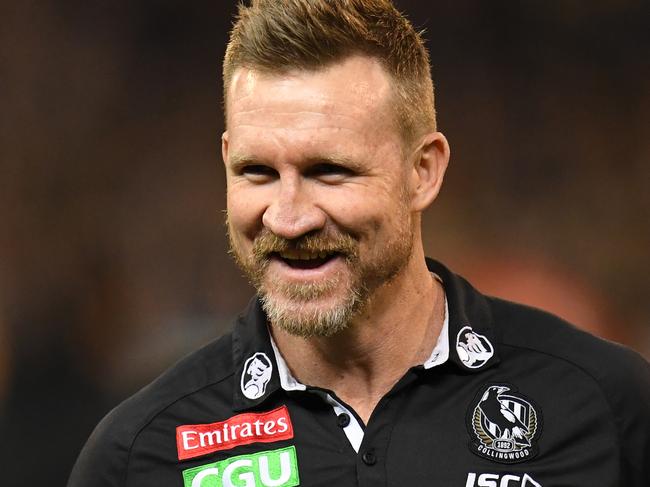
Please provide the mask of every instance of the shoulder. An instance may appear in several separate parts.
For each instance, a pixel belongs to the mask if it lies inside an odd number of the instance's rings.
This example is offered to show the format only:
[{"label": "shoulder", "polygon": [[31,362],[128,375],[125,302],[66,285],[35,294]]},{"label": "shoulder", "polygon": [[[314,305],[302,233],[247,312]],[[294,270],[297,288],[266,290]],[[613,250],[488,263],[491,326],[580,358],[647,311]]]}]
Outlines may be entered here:
[{"label": "shoulder", "polygon": [[650,367],[647,361],[638,353],[622,345],[599,338],[584,331],[548,312],[496,298],[488,297],[499,341],[502,347],[518,350],[522,353],[536,354],[550,362],[563,362],[569,367],[574,367],[593,377],[602,387],[619,389],[627,383],[647,383],[649,379]]},{"label": "shoulder", "polygon": [[650,452],[650,365],[641,355],[621,345],[594,336],[549,313],[529,307],[494,298],[487,298],[491,310],[502,360],[505,366],[513,364],[536,375],[545,377],[544,388],[550,397],[574,406],[573,411],[581,416],[592,414],[598,419],[593,427],[602,428],[611,423],[614,433],[612,440],[618,444],[622,478],[629,479],[628,485],[637,485],[637,479],[647,479],[650,474],[647,456]]},{"label": "shoulder", "polygon": [[208,387],[216,385],[231,377],[233,373],[231,335],[227,334],[181,360],[148,385],[113,409],[97,426],[84,447],[70,476],[69,487],[102,486],[124,486],[131,452],[135,442],[143,430],[170,407]]}]

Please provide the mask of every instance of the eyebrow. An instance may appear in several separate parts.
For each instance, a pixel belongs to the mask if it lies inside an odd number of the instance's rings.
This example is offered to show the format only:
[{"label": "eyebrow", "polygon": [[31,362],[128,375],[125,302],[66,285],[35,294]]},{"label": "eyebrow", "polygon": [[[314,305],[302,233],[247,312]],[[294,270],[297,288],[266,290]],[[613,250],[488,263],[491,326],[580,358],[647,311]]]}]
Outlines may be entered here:
[{"label": "eyebrow", "polygon": [[226,165],[234,169],[247,165],[254,164],[264,164],[264,162],[259,160],[252,157],[241,154],[233,154],[229,156],[228,161],[226,161]]},{"label": "eyebrow", "polygon": [[[332,155],[311,156],[300,161],[307,166],[313,166],[319,164],[331,164],[348,168],[351,170],[360,170],[363,166],[356,160],[342,155],[330,154]],[[270,164],[263,159],[243,154],[232,154],[229,158],[227,165],[233,169],[237,169],[247,165],[266,165]]]},{"label": "eyebrow", "polygon": [[361,164],[356,160],[345,156],[339,155],[329,155],[327,156],[320,156],[309,158],[308,157],[307,161],[310,165],[321,164],[331,164],[348,168],[352,170],[361,170]]}]

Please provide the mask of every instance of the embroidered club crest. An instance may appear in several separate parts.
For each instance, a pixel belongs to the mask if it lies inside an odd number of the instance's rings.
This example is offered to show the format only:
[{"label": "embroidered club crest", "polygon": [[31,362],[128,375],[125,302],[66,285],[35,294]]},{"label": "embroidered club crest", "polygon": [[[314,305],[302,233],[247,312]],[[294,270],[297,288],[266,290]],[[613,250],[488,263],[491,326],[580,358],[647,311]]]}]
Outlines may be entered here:
[{"label": "embroidered club crest", "polygon": [[494,352],[493,346],[485,336],[475,333],[471,327],[465,326],[459,332],[457,336],[456,347],[458,356],[465,366],[469,368],[476,369],[482,367],[493,356]]},{"label": "embroidered club crest", "polygon": [[244,366],[241,378],[241,390],[245,397],[252,400],[258,399],[264,395],[268,384],[271,378],[273,369],[272,362],[264,352],[258,352],[247,359]]},{"label": "embroidered club crest", "polygon": [[541,431],[542,418],[538,410],[529,399],[517,392],[516,388],[508,384],[489,384],[469,408],[467,421],[469,434],[471,438],[470,449],[473,453],[496,462],[509,464],[522,462],[532,458],[538,453],[537,440]]}]

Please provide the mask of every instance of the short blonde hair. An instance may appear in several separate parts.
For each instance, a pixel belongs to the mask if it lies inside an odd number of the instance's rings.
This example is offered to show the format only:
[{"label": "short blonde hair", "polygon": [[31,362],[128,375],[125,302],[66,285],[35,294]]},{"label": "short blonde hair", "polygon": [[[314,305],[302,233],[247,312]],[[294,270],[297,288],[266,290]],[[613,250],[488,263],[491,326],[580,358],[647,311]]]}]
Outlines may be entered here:
[{"label": "short blonde hair", "polygon": [[397,125],[407,146],[424,133],[436,130],[436,123],[433,86],[430,70],[429,56],[421,35],[389,0],[252,0],[250,6],[240,3],[236,21],[231,31],[223,65],[224,109],[231,80],[236,69],[243,67],[273,74],[295,69],[317,70],[355,54],[366,55],[377,59],[395,82],[393,103]]}]

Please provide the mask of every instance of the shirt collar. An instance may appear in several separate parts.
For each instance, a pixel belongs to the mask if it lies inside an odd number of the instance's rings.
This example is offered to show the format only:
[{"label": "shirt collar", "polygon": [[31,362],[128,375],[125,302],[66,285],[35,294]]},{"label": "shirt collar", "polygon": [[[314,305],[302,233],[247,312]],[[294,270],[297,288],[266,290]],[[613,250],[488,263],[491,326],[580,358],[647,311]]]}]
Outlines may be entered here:
[{"label": "shirt collar", "polygon": [[[427,258],[427,266],[441,281],[445,290],[445,317],[442,329],[431,355],[423,365],[426,370],[447,362],[469,373],[477,373],[498,363],[497,344],[487,299],[462,278],[454,274],[438,262]],[[305,386],[293,377],[269,333],[266,316],[258,299],[254,298],[236,322],[233,332],[233,356],[235,372],[233,394],[233,410],[243,410],[257,406],[278,390],[295,391],[306,390]]]},{"label": "shirt collar", "polygon": [[276,357],[279,377],[282,389],[286,391],[304,391],[308,388],[296,379],[290,371],[275,342],[271,335],[270,340]]},{"label": "shirt collar", "polygon": [[[233,407],[235,411],[248,409],[259,405],[280,388],[280,382],[276,355],[270,341],[270,336],[267,326],[267,319],[260,302],[257,298],[253,298],[245,310],[236,321],[233,331],[232,349],[234,365]],[[258,358],[257,364],[253,362]]]},{"label": "shirt collar", "polygon": [[426,369],[430,369],[436,366],[441,365],[449,359],[449,316],[448,303],[445,292],[443,295],[445,299],[444,308],[444,315],[443,324],[436,343],[429,358],[424,362],[423,367]]},{"label": "shirt collar", "polygon": [[[446,362],[449,357],[448,328],[448,312],[447,301],[445,297],[445,315],[442,328],[436,343],[429,358],[422,364],[425,369],[429,369]],[[286,391],[304,391],[308,388],[295,378],[288,367],[272,336],[271,335],[270,340],[276,359],[279,378],[282,389]]]},{"label": "shirt collar", "polygon": [[449,353],[449,362],[467,373],[478,373],[499,363],[498,342],[488,299],[471,286],[465,279],[453,273],[442,264],[432,259],[427,258],[426,262],[429,270],[439,276],[443,285],[447,299],[449,319],[448,335]]}]

